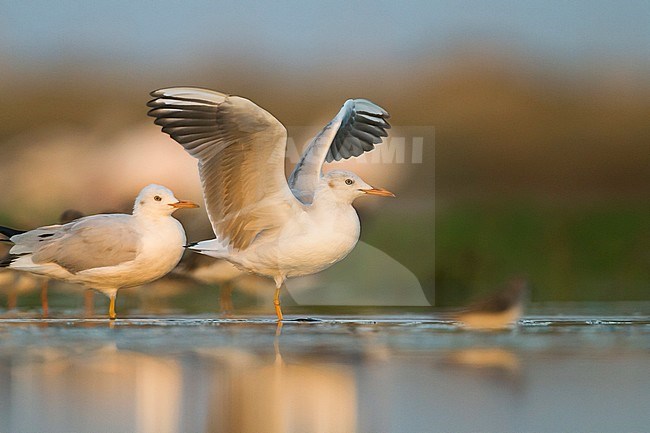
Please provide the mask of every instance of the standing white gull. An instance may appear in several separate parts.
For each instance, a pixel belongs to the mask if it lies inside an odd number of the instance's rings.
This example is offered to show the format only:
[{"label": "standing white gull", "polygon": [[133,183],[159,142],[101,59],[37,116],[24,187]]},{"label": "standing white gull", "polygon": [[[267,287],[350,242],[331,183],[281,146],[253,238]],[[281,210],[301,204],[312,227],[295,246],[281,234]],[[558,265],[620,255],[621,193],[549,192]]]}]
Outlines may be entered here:
[{"label": "standing white gull", "polygon": [[287,131],[276,118],[249,100],[205,89],[188,87],[174,87],[153,91],[148,106],[152,108],[148,114],[156,118],[155,122],[191,155],[197,158],[207,212],[217,239],[199,242],[189,247],[203,254],[225,259],[246,270],[273,278],[276,285],[274,304],[278,320],[282,320],[279,296],[285,278],[316,273],[343,259],[356,245],[360,232],[360,221],[351,202],[363,195],[395,196],[387,190],[372,187],[352,172],[334,170],[323,175],[322,168],[324,163],[360,155],[374,148],[387,134],[389,114],[380,107],[364,99],[347,100],[336,116],[310,142],[287,183],[284,171]]},{"label": "standing white gull", "polygon": [[161,277],[173,269],[181,258],[186,239],[182,225],[170,215],[179,208],[193,208],[198,206],[191,202],[176,199],[170,190],[162,186],[152,184],[142,189],[136,199],[132,214],[107,214],[84,217],[66,224],[41,227],[30,231],[20,231],[0,226],[0,233],[5,234],[14,245],[5,260],[0,262],[0,266],[81,284],[101,292],[110,297],[109,318],[115,319],[115,300],[118,289],[141,285]]}]

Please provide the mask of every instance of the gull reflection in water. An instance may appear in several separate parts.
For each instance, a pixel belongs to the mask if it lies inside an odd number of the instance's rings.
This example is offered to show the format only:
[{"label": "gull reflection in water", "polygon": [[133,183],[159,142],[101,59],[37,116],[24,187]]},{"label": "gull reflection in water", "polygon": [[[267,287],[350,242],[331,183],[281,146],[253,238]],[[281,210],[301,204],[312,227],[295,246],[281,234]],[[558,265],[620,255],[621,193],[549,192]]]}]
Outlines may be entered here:
[{"label": "gull reflection in water", "polygon": [[[213,383],[206,428],[207,432],[304,432],[317,432],[328,433],[357,431],[357,396],[356,383],[353,368],[344,365],[313,362],[303,359],[295,363],[285,361],[281,355],[279,331],[276,340],[275,359],[245,358],[239,354],[231,355],[234,362],[229,363],[225,376]],[[222,353],[212,355],[221,357]]]},{"label": "gull reflection in water", "polygon": [[522,368],[518,357],[512,352],[502,348],[468,348],[452,352],[445,357],[444,361],[459,367],[464,367],[487,371],[493,370],[500,371],[511,374],[518,374]]},{"label": "gull reflection in water", "polygon": [[142,354],[117,350],[113,343],[90,351],[80,348],[65,351],[50,347],[34,349],[9,363],[11,372],[9,390],[2,393],[2,405],[9,404],[9,418],[0,422],[0,431],[105,431],[176,432],[178,428],[182,379],[180,366],[176,361],[157,358]]},{"label": "gull reflection in water", "polygon": [[159,433],[195,431],[206,432],[348,432],[357,430],[357,391],[354,370],[351,366],[309,361],[309,355],[291,355],[299,357],[290,362],[284,361],[279,351],[281,339],[276,339],[278,351],[274,354],[271,345],[260,347],[261,353],[225,346],[221,346],[148,354],[146,346],[129,342],[90,344],[69,345],[64,348],[37,345],[21,352],[0,352],[0,431],[42,431],[53,432],[130,431]]}]

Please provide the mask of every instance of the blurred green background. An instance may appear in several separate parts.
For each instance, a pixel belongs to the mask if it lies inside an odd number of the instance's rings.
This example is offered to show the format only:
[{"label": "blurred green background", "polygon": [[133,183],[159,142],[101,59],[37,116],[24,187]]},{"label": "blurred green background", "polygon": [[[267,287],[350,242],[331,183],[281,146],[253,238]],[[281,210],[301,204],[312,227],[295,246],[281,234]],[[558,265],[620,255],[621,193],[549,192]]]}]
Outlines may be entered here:
[{"label": "blurred green background", "polygon": [[[0,23],[0,154],[0,224],[26,228],[53,223],[64,208],[76,208],[88,213],[128,209],[137,191],[148,182],[163,183],[183,198],[202,200],[194,162],[145,116],[149,90],[172,85],[202,86],[250,98],[286,124],[317,132],[348,98],[365,97],[389,110],[395,136],[406,137],[407,160],[359,164],[367,182],[395,191],[398,199],[359,202],[364,241],[393,257],[417,276],[429,301],[440,307],[458,305],[495,288],[514,275],[526,275],[531,283],[533,301],[637,301],[650,299],[650,6],[645,2],[451,2],[337,2],[319,5],[289,1],[270,4],[206,2],[26,2],[3,2]],[[181,214],[191,241],[211,236],[206,217]],[[422,136],[422,163],[412,163],[408,152],[414,136]]]}]

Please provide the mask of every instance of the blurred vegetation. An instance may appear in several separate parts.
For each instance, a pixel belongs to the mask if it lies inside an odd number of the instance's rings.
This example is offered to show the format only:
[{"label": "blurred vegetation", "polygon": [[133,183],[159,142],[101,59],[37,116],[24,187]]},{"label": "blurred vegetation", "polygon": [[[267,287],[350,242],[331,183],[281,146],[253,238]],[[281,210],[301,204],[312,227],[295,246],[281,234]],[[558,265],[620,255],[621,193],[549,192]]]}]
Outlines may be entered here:
[{"label": "blurred vegetation", "polygon": [[[195,65],[195,73],[129,74],[128,70],[107,71],[62,64],[47,75],[35,72],[2,80],[3,102],[0,106],[0,147],[5,165],[22,150],[11,146],[11,138],[36,128],[48,129],[63,124],[107,135],[146,121],[147,91],[169,85],[198,85],[243,95],[257,102],[288,125],[317,124],[349,97],[366,97],[389,109],[394,126],[435,126],[435,136],[425,137],[424,164],[403,166],[410,176],[398,193],[398,199],[363,213],[362,239],[390,254],[418,275],[430,299],[440,306],[461,304],[477,294],[493,289],[514,274],[526,274],[531,280],[533,300],[650,300],[650,81],[647,74],[601,69],[597,64],[563,68],[497,49],[466,49],[461,47],[444,58],[415,60],[410,65],[380,64],[370,69],[364,65],[334,65],[327,70],[292,73],[250,60],[227,59],[216,65]],[[14,222],[10,210],[2,205],[0,223]]]},{"label": "blurred vegetation", "polygon": [[482,206],[473,204],[465,205],[439,215],[436,222],[436,284],[439,303],[457,303],[478,290],[490,290],[502,282],[505,275],[526,274],[532,283],[534,301],[586,301],[639,300],[648,299],[648,284],[650,278],[650,224],[648,204],[631,205],[601,204],[571,208],[525,203],[500,204],[490,203]]}]

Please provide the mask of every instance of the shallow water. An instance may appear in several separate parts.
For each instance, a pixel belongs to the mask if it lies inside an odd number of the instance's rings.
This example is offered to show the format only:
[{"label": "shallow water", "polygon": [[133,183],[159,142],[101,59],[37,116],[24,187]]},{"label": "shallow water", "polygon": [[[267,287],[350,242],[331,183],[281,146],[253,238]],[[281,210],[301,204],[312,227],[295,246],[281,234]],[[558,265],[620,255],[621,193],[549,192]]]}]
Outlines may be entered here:
[{"label": "shallow water", "polygon": [[287,321],[279,330],[270,316],[219,320],[208,316],[145,317],[121,319],[113,323],[103,319],[43,318],[26,315],[0,318],[0,432],[339,432],[466,432],[647,431],[650,420],[650,317],[641,312],[621,314],[611,307],[608,314],[588,315],[588,309],[573,305],[570,309],[581,314],[568,316],[555,308],[536,308],[536,315],[523,318],[516,330],[494,333],[462,331],[437,314],[387,314],[379,316],[321,316],[317,319]]}]

